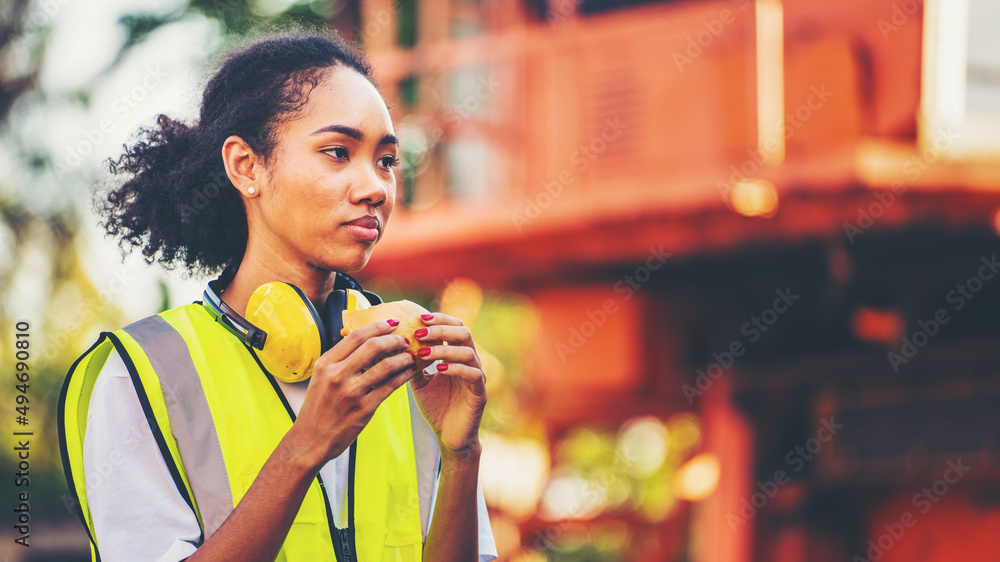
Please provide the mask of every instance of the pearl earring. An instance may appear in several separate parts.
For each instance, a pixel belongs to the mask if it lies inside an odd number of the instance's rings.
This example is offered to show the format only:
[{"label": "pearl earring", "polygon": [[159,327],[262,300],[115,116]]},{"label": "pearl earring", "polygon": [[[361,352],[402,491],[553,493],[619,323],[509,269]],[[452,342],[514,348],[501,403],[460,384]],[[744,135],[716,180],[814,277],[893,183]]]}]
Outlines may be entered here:
[{"label": "pearl earring", "polygon": [[248,190],[248,193],[252,195],[253,194],[257,191],[256,190],[254,187],[250,187]]}]

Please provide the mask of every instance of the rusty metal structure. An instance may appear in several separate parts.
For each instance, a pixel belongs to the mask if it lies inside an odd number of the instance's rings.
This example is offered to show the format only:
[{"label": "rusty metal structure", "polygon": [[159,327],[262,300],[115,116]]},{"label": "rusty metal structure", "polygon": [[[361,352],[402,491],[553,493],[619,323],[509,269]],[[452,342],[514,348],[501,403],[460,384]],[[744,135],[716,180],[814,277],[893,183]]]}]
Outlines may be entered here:
[{"label": "rusty metal structure", "polygon": [[[950,79],[943,58],[951,48],[943,27],[955,6],[914,0],[613,2],[595,0],[431,1],[364,0],[348,3],[331,24],[357,34],[372,56],[409,160],[400,177],[400,204],[386,237],[364,273],[395,278],[417,290],[433,291],[457,276],[529,296],[540,315],[539,335],[530,355],[535,407],[554,434],[579,423],[618,423],[635,414],[665,415],[690,408],[697,412],[705,428],[705,449],[718,456],[721,472],[715,494],[662,526],[663,544],[640,559],[714,561],[975,560],[999,548],[1000,405],[997,242],[1000,168],[996,147],[948,121],[940,103],[955,81],[993,101],[1000,62],[978,61],[976,40],[969,39],[966,72]],[[972,97],[958,99],[966,115],[988,115],[992,103]],[[681,559],[670,544],[679,535],[698,544]],[[985,17],[971,0],[970,37]],[[537,529],[527,522],[520,531],[525,543]]]}]

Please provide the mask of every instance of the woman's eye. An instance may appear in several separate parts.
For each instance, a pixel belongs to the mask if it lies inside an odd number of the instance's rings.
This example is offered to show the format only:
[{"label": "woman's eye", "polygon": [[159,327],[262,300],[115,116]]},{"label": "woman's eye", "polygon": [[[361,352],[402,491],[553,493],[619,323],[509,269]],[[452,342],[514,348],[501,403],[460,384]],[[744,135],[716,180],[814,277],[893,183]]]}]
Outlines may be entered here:
[{"label": "woman's eye", "polygon": [[389,155],[386,155],[380,159],[381,165],[385,167],[393,167],[399,165],[401,161],[397,157]]},{"label": "woman's eye", "polygon": [[342,147],[335,147],[322,151],[325,153],[330,154],[335,157],[339,159],[348,159],[348,152],[346,148]]}]

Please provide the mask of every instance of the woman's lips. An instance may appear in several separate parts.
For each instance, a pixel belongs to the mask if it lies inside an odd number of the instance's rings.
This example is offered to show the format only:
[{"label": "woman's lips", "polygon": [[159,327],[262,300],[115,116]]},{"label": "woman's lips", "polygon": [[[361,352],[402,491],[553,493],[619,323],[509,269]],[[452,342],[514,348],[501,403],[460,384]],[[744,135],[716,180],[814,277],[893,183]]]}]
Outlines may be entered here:
[{"label": "woman's lips", "polygon": [[376,216],[370,216],[366,215],[351,221],[343,224],[346,230],[359,240],[367,242],[373,242],[377,240],[380,232],[380,222]]}]

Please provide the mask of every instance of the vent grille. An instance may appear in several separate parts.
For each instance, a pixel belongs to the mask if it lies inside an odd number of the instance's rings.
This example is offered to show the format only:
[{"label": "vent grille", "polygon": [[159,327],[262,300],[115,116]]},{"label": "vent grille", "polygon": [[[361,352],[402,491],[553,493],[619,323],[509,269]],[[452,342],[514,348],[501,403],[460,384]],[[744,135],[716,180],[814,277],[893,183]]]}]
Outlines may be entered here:
[{"label": "vent grille", "polygon": [[828,454],[822,454],[822,474],[829,479],[879,483],[890,483],[909,478],[920,479],[959,459],[972,467],[974,474],[1000,473],[1000,461],[997,430],[1000,426],[1000,388],[995,384],[964,384],[953,380],[948,386],[935,385],[918,389],[898,387],[881,395],[853,396],[844,392],[834,399],[831,413],[838,424],[843,424],[834,439]]},{"label": "vent grille", "polygon": [[587,171],[596,179],[633,174],[640,169],[642,162],[640,135],[644,105],[644,97],[640,84],[638,54],[621,49],[605,49],[591,50],[586,54],[581,75],[581,84],[583,93],[581,97],[580,136],[581,155],[588,161]]}]

